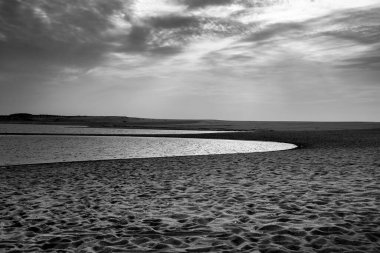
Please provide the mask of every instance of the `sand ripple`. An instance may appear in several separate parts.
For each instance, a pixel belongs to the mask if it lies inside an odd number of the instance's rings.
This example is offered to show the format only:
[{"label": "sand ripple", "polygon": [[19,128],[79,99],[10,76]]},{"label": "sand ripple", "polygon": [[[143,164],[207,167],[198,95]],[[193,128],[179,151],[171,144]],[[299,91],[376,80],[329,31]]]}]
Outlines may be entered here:
[{"label": "sand ripple", "polygon": [[290,252],[380,252],[379,240],[380,232],[379,192],[380,164],[375,148],[351,149],[331,149],[293,150],[273,153],[146,159],[123,161],[91,162],[25,166],[1,168],[0,181],[0,240],[0,252],[34,252],[45,251],[68,252]]}]

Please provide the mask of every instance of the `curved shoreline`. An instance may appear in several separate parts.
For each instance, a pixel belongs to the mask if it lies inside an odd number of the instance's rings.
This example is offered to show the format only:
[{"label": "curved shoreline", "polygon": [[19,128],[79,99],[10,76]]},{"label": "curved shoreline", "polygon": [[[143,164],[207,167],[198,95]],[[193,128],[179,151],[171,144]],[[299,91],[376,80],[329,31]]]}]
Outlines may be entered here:
[{"label": "curved shoreline", "polygon": [[[62,142],[61,146],[67,148],[68,153],[63,152],[60,158],[55,156],[44,155],[45,152],[51,152],[59,154],[59,150],[55,150],[53,145],[48,148],[44,148],[43,142],[37,146],[25,147],[28,149],[37,148],[39,152],[29,153],[25,154],[31,159],[24,159],[21,154],[15,157],[10,154],[4,153],[5,157],[1,162],[0,167],[20,165],[45,164],[51,164],[65,162],[98,161],[149,158],[190,156],[207,155],[238,154],[260,152],[282,151],[297,148],[295,144],[264,141],[252,141],[221,139],[213,139],[195,138],[190,134],[186,134],[185,137],[175,137],[174,142],[164,140],[168,137],[154,137],[143,134],[114,135],[110,134],[105,135],[79,134],[51,134],[30,133],[10,134],[0,135],[1,136],[11,136],[7,139],[17,136],[55,137],[68,136],[71,143],[76,140],[81,148],[75,148],[72,143],[69,147]],[[125,144],[117,142],[118,148],[104,153],[99,152],[97,149],[106,149],[113,146],[112,141],[110,145],[99,146],[94,150],[91,145],[81,142],[79,137],[100,137],[115,139],[120,137],[131,138],[132,143],[137,140],[136,144],[130,144],[129,140]],[[161,151],[150,150],[152,152],[143,152],[144,148],[150,149],[151,145]],[[17,142],[17,150],[22,149],[25,144]],[[81,154],[87,150],[88,148],[88,155],[76,155],[77,151]],[[33,142],[34,139],[27,138],[23,141]],[[143,143],[148,142],[148,146],[145,144],[140,145],[140,138]],[[53,143],[60,142],[60,139],[54,139]],[[45,145],[51,145],[48,140]],[[156,145],[159,140],[160,146]],[[135,146],[140,148],[135,150]],[[173,136],[167,135],[173,139]]]},{"label": "curved shoreline", "polygon": [[[143,137],[174,138],[216,139],[225,140],[254,141],[258,141],[282,143],[295,145],[295,148],[284,150],[276,150],[276,152],[281,151],[316,148],[341,147],[365,147],[377,144],[377,139],[380,139],[380,129],[352,129],[344,130],[298,131],[283,131],[265,130],[243,131],[237,131],[214,133],[188,134],[101,134],[66,134],[44,133],[1,133],[0,135],[40,136],[79,136],[89,137],[93,136],[106,137]],[[148,159],[176,157],[182,157],[184,156],[163,156],[160,157],[126,158],[92,160],[70,161],[25,164],[1,165],[0,167],[18,166],[31,165],[65,163],[98,162],[117,160],[144,159]],[[374,135],[372,141],[368,140],[368,135]],[[212,155],[227,155],[225,154],[209,154]],[[363,140],[362,136],[367,136]],[[268,153],[273,151],[264,151]],[[243,153],[234,153],[237,154],[245,154]],[[260,152],[252,152],[255,153],[262,153]]]}]

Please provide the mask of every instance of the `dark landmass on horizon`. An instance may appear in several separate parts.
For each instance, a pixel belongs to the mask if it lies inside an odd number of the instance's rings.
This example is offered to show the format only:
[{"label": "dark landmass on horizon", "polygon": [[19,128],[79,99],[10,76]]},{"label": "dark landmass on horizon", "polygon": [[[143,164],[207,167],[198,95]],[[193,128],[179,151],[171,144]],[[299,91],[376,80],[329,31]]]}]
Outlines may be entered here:
[{"label": "dark landmass on horizon", "polygon": [[373,129],[380,128],[380,122],[320,122],[298,121],[238,121],[194,119],[157,119],[114,116],[71,116],[49,115],[36,115],[24,113],[17,113],[8,115],[0,115],[0,123],[41,124],[74,125],[93,127],[117,128],[164,129],[191,130],[282,130],[286,131],[291,130],[335,130],[358,129]]}]

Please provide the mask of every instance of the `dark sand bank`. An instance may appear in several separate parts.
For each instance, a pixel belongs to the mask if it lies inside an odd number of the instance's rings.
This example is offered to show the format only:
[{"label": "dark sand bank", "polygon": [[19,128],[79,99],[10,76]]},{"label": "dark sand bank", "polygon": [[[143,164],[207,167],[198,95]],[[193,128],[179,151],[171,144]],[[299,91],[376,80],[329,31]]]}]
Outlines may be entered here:
[{"label": "dark sand bank", "polygon": [[72,252],[319,252],[380,252],[380,154],[380,130],[301,131],[259,131],[248,133],[208,134],[197,137],[278,141],[298,144],[300,148],[286,151],[262,153],[142,159],[65,163],[37,165],[11,166],[0,168],[0,252],[39,252],[43,251]]}]

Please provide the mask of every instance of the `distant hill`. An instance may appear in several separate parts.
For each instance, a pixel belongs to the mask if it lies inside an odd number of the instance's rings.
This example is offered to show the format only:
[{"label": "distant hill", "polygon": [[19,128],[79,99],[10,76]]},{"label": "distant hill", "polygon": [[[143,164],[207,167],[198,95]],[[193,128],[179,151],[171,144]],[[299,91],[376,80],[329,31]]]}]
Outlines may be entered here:
[{"label": "distant hill", "polygon": [[202,120],[188,120],[166,119],[153,119],[139,118],[115,116],[72,116],[50,115],[36,115],[25,113],[15,113],[17,114],[4,115],[0,115],[0,123],[15,123],[38,124],[48,124],[71,125],[78,125],[94,127],[112,127],[135,128],[145,128],[149,127],[162,128],[170,128],[174,125],[181,129],[184,127],[181,125],[191,125],[196,124],[201,122],[205,123],[208,121]]},{"label": "distant hill", "polygon": [[201,130],[285,130],[328,130],[351,129],[367,129],[380,128],[380,122],[311,122],[271,121],[234,121],[212,120],[193,120],[171,119],[156,119],[140,118],[116,116],[72,116],[50,115],[36,115],[25,113],[15,113],[17,114],[5,115],[0,116],[0,123],[44,124],[67,125],[76,125],[94,127],[127,128],[136,128],[147,129],[151,128],[158,129],[178,129]]}]

